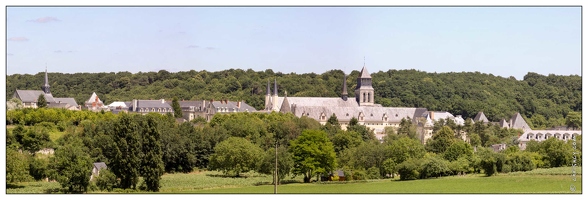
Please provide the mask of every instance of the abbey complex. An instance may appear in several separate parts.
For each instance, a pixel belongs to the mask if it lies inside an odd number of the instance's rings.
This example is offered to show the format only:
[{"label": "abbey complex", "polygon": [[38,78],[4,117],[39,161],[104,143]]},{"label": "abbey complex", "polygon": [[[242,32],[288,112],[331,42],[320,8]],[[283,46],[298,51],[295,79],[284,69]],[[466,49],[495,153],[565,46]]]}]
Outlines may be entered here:
[{"label": "abbey complex", "polygon": [[[433,128],[434,122],[440,120],[453,120],[455,124],[463,126],[466,121],[459,115],[455,116],[449,112],[439,111],[430,111],[426,108],[396,107],[384,107],[374,102],[374,89],[372,85],[372,78],[364,65],[357,80],[357,86],[354,92],[355,99],[349,98],[345,75],[342,83],[343,87],[340,97],[288,97],[286,91],[282,97],[278,93],[277,79],[273,84],[273,92],[268,81],[265,97],[265,105],[263,110],[257,110],[243,101],[213,100],[179,101],[184,120],[190,121],[200,116],[209,122],[216,113],[253,112],[274,112],[291,113],[298,117],[305,116],[314,119],[324,125],[333,114],[337,119],[344,130],[353,118],[357,119],[359,124],[364,125],[373,130],[377,139],[381,140],[385,136],[384,131],[385,127],[399,128],[402,119],[410,120],[417,125],[417,134],[423,145],[433,134]],[[503,119],[499,122],[490,122],[482,111],[471,121],[496,124],[503,128],[521,129],[524,133],[519,136],[518,142],[521,149],[525,149],[527,142],[533,140],[542,141],[552,137],[562,140],[569,140],[581,134],[581,130],[554,129],[550,130],[532,130],[519,113],[514,114],[510,119]],[[83,105],[87,110],[119,112],[133,112],[145,114],[151,112],[155,112],[163,114],[173,113],[171,101],[162,100],[142,100],[134,99],[129,102],[115,101],[108,105],[104,104],[94,92]],[[51,94],[46,70],[45,75],[45,83],[40,90],[16,90],[13,96],[22,102],[22,107],[37,108],[37,102],[39,95],[44,95],[49,107],[77,110],[81,110],[83,106],[77,104],[73,98],[55,98]],[[469,140],[467,134],[457,133],[465,141]]]}]

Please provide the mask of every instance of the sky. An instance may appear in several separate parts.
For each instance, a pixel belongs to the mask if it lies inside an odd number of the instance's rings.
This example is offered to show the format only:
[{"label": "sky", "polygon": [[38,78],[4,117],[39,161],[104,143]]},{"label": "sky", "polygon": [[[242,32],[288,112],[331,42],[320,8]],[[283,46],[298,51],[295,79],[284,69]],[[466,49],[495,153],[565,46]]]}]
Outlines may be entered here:
[{"label": "sky", "polygon": [[220,71],[228,68],[261,71],[268,69],[285,73],[323,73],[330,70],[339,69],[349,73],[353,70],[360,70],[365,65],[370,73],[381,71],[408,69],[430,72],[471,72],[478,71],[504,77],[512,76],[520,80],[529,72],[535,72],[540,74],[581,75],[581,7],[575,7],[6,7],[6,74],[34,74],[44,71],[67,73],[90,72],[140,72],[166,70],[171,72],[195,70]]}]

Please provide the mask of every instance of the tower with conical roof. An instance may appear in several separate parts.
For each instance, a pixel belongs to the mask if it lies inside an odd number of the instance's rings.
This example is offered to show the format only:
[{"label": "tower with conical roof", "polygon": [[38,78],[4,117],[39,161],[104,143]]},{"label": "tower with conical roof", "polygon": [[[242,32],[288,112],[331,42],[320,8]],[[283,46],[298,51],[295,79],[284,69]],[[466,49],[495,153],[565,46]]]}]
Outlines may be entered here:
[{"label": "tower with conical roof", "polygon": [[265,107],[264,105],[265,110],[269,110],[271,109],[270,105],[271,107],[271,98],[270,87],[270,83],[268,79],[267,85],[267,89],[265,97]]},{"label": "tower with conical roof", "polygon": [[273,103],[272,110],[275,111],[279,111],[278,104],[277,106],[278,102],[278,88],[276,78],[274,81],[274,91],[272,99],[272,105]]},{"label": "tower with conical roof", "polygon": [[42,91],[46,94],[50,94],[50,87],[48,81],[48,77],[47,68],[46,66],[45,77],[45,83],[42,87]]},{"label": "tower with conical roof", "polygon": [[372,86],[372,79],[366,68],[364,62],[364,65],[357,80],[357,86],[355,92],[355,96],[357,103],[361,106],[370,106],[374,105],[374,90]]}]

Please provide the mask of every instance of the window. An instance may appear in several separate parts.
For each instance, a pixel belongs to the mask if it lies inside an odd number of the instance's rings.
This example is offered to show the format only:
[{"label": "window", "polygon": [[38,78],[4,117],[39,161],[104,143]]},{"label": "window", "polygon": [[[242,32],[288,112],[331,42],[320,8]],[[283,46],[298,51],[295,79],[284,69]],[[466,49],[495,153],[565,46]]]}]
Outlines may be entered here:
[{"label": "window", "polygon": [[371,102],[371,93],[368,93],[368,102]]},{"label": "window", "polygon": [[347,114],[346,112],[346,116],[349,116],[348,112]]},{"label": "window", "polygon": [[363,93],[363,102],[366,102],[366,93]]},{"label": "window", "polygon": [[155,108],[152,108],[152,112],[155,112]]}]

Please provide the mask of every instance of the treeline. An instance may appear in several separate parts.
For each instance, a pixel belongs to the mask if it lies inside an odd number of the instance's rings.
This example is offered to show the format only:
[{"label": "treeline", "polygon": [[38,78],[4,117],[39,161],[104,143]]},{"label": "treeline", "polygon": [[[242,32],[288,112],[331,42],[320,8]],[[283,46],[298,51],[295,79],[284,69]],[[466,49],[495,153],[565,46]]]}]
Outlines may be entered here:
[{"label": "treeline", "polygon": [[[76,125],[68,122],[63,136],[54,141],[48,139],[48,132],[57,129],[61,124],[42,120],[31,126],[18,125],[12,129],[7,129],[7,183],[16,183],[32,179],[40,180],[47,178],[59,181],[65,192],[85,192],[92,189],[114,191],[137,190],[158,191],[160,178],[163,173],[188,173],[197,168],[222,171],[226,176],[239,176],[242,172],[254,171],[266,174],[274,174],[277,148],[278,159],[279,181],[289,176],[302,176],[305,182],[310,182],[314,178],[319,181],[326,179],[336,180],[340,178],[333,171],[343,169],[346,180],[358,180],[388,178],[399,175],[401,180],[420,179],[474,173],[484,173],[489,176],[493,174],[572,165],[581,163],[581,135],[568,142],[551,138],[539,143],[534,141],[528,142],[526,151],[519,150],[516,138],[522,131],[479,122],[462,126],[448,121],[440,121],[435,124],[433,137],[424,145],[418,140],[417,127],[410,119],[403,120],[398,129],[387,127],[383,143],[377,140],[372,130],[352,120],[346,130],[342,130],[335,116],[331,116],[324,126],[308,117],[298,118],[291,114],[274,113],[250,113],[216,114],[208,124],[202,117],[189,122],[177,123],[172,115],[163,115],[152,113],[145,115],[120,113],[112,116],[106,113],[94,113]],[[108,167],[92,182],[88,180],[92,162],[105,162]],[[488,147],[497,143],[507,143],[507,150],[497,153]],[[36,151],[46,147],[56,148],[54,156],[44,156]],[[28,111],[24,117],[37,113],[48,112],[42,109]],[[465,142],[459,138],[466,133],[471,141]]]},{"label": "treeline", "polygon": [[[447,111],[455,115],[461,115],[465,118],[472,118],[482,110],[491,121],[508,120],[514,113],[519,112],[526,118],[531,126],[538,129],[564,125],[567,114],[572,111],[580,112],[582,105],[582,89],[581,76],[574,75],[568,76],[550,75],[546,76],[530,72],[521,81],[512,77],[507,78],[476,72],[446,73],[430,73],[414,70],[390,70],[373,73],[373,86],[376,92],[375,101],[385,106],[422,107],[437,111]],[[300,74],[275,72],[270,69],[256,72],[252,70],[232,69],[215,72],[193,70],[173,73],[163,70],[156,72],[141,72],[133,74],[129,72],[107,73],[77,73],[73,74],[49,73],[49,79],[53,95],[57,97],[73,97],[81,105],[95,91],[106,104],[115,101],[129,101],[133,99],[170,99],[174,97],[185,100],[220,99],[243,100],[258,109],[263,109],[267,82],[277,78],[280,96],[287,90],[290,96],[333,97],[340,96],[342,88],[343,70],[332,70],[320,74],[310,73]],[[16,89],[29,89],[38,90],[43,85],[44,73],[34,75],[18,74],[7,76],[6,83],[7,99],[11,98]],[[352,71],[347,78],[348,92],[352,98],[359,71]]]}]

